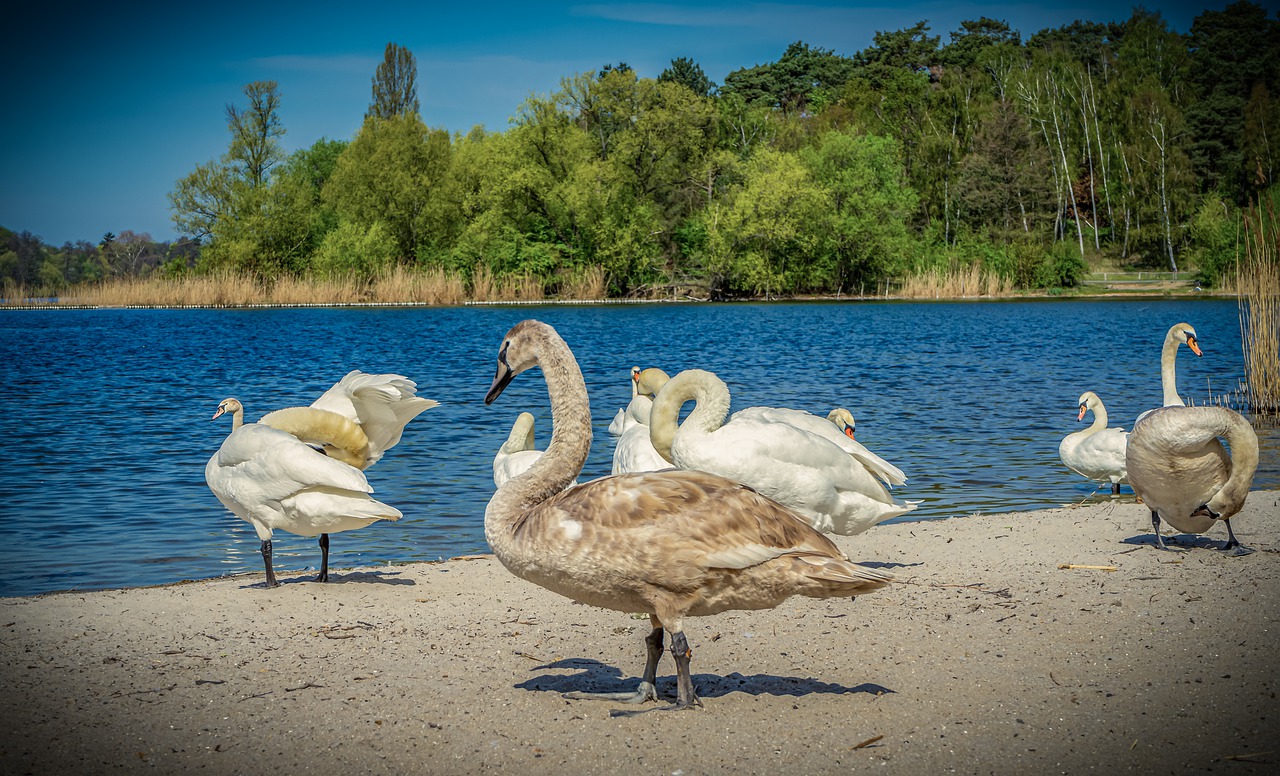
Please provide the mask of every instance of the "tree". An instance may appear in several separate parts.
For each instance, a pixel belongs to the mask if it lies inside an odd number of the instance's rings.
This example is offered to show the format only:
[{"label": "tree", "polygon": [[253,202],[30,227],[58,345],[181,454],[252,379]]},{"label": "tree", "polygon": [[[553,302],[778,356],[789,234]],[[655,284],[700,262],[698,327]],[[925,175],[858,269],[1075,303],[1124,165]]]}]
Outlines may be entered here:
[{"label": "tree", "polygon": [[978,20],[961,21],[961,28],[951,33],[951,42],[940,51],[940,58],[943,64],[949,67],[972,68],[982,52],[990,47],[1004,44],[1017,46],[1021,44],[1019,32],[1011,29],[1006,22],[982,17]]},{"label": "tree", "polygon": [[169,196],[174,222],[183,233],[202,239],[215,236],[220,228],[233,226],[237,220],[246,216],[260,201],[260,193],[268,181],[271,168],[285,157],[279,139],[285,132],[279,117],[280,97],[274,80],[248,83],[243,89],[250,102],[245,110],[229,104],[226,109],[227,125],[231,140],[228,150],[221,159],[200,165],[189,175],[179,180]]},{"label": "tree", "polygon": [[670,82],[682,85],[689,89],[697,96],[706,97],[717,87],[706,75],[702,68],[692,60],[684,57],[671,60],[670,66],[662,71],[657,80],[661,82]]},{"label": "tree", "polygon": [[778,109],[786,116],[807,114],[811,107],[819,107],[833,100],[854,72],[855,64],[853,60],[840,56],[829,50],[814,48],[803,42],[799,41],[790,44],[778,62],[730,72],[720,90],[721,95],[740,95],[747,104],[759,103]]},{"label": "tree", "polygon": [[379,64],[372,81],[372,100],[364,118],[388,119],[394,117],[420,113],[416,82],[417,72],[415,56],[405,48],[389,41],[384,52],[384,61]]}]

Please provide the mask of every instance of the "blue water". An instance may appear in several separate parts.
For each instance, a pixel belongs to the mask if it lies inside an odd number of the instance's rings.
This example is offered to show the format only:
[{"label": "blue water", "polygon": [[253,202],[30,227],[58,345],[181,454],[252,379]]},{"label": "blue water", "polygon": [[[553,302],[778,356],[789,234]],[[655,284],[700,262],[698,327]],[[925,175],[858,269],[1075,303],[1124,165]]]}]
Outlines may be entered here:
[{"label": "blue water", "polygon": [[[482,405],[502,336],[514,322],[533,316],[555,325],[574,350],[588,382],[596,438],[581,480],[609,473],[613,442],[605,427],[629,397],[629,367],[659,366],[669,373],[695,367],[713,370],[731,386],[734,410],[758,404],[825,412],[846,405],[857,418],[858,440],[904,470],[910,479],[895,495],[923,501],[914,519],[1056,506],[1089,497],[1095,486],[1062,467],[1056,449],[1062,436],[1076,430],[1077,397],[1086,389],[1100,393],[1115,424],[1130,428],[1137,413],[1160,404],[1159,349],[1167,327],[1182,320],[1195,325],[1206,355],[1198,360],[1182,347],[1178,362],[1181,393],[1196,402],[1236,388],[1243,374],[1237,307],[1233,301],[1140,300],[941,303],[867,303],[218,310],[108,310],[0,311],[2,436],[7,460],[0,472],[0,595],[155,584],[263,569],[253,529],[223,509],[203,483],[203,467],[231,428],[226,418],[209,421],[218,401],[231,395],[244,401],[250,421],[275,408],[308,404],[350,369],[405,374],[419,383],[419,394],[442,402],[409,425],[401,443],[367,473],[379,498],[403,510],[405,519],[333,536],[331,563],[338,568],[485,552],[483,509],[492,491],[491,461],[516,415],[526,409],[538,416],[540,448],[550,435],[548,403],[540,372],[521,375],[492,407]],[[320,562],[315,540],[277,532],[275,564],[280,571],[313,568]],[[1280,434],[1262,429],[1263,457],[1254,488],[1280,487]]]}]

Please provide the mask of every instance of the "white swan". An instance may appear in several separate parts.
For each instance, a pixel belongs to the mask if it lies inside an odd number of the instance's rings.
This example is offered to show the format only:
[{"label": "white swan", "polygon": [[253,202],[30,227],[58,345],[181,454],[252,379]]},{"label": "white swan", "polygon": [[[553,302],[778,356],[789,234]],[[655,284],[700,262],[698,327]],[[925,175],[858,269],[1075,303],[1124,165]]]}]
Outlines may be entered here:
[{"label": "white swan", "polygon": [[535,321],[523,321],[506,333],[499,351],[496,374],[484,402],[492,404],[516,374],[540,366],[551,397],[553,434],[545,453],[533,467],[498,489],[485,510],[485,535],[496,556],[512,573],[579,602],[625,612],[648,611],[653,629],[646,641],[647,660],[639,689],[632,694],[596,696],[637,702],[656,699],[654,682],[665,630],[669,630],[677,671],[677,709],[700,704],[690,676],[690,654],[683,618],[731,610],[772,608],[794,594],[820,598],[863,594],[886,585],[892,578],[883,572],[854,564],[829,540],[788,509],[732,481],[703,472],[673,470],[606,477],[562,490],[581,470],[591,443],[591,417],[585,384],[572,352],[551,326]]},{"label": "white swan", "polygon": [[1107,428],[1108,414],[1101,400],[1092,390],[1080,395],[1078,420],[1082,422],[1087,412],[1092,411],[1095,419],[1088,428],[1068,435],[1060,441],[1059,452],[1060,458],[1067,467],[1091,481],[1111,483],[1113,496],[1120,494],[1120,483],[1129,483],[1125,461],[1129,433],[1118,427]]},{"label": "white swan", "polygon": [[633,366],[630,371],[631,391],[631,398],[627,407],[619,409],[607,429],[610,434],[618,436],[641,421],[643,415],[644,422],[647,423],[648,410],[651,405],[651,398],[640,393],[638,387],[639,379],[642,371],[639,366]]},{"label": "white swan", "polygon": [[495,486],[499,487],[528,469],[539,459],[544,452],[535,448],[535,417],[527,412],[521,412],[513,424],[509,437],[500,447],[493,461],[493,477]]},{"label": "white swan", "polygon": [[[655,450],[681,468],[711,472],[749,486],[805,516],[814,527],[823,532],[850,535],[860,533],[878,523],[914,509],[917,503],[895,500],[872,472],[835,443],[785,423],[747,418],[724,424],[730,402],[728,386],[712,373],[701,370],[687,370],[673,377],[658,393],[650,416],[650,433]],[[682,425],[676,425],[681,405],[692,399],[697,403]]]},{"label": "white swan", "polygon": [[[1198,338],[1193,327],[1186,323],[1177,323],[1167,331],[1161,350],[1161,366],[1162,406],[1185,406],[1184,400],[1178,395],[1176,373],[1176,358],[1179,345],[1184,344],[1197,356],[1202,356],[1202,351],[1198,343]],[[1146,410],[1138,416],[1137,420],[1141,420],[1154,410]]]},{"label": "white swan", "polygon": [[662,369],[648,368],[640,373],[636,382],[639,397],[648,402],[648,406],[643,406],[634,416],[635,421],[622,432],[615,446],[612,470],[613,474],[653,471],[670,468],[671,464],[655,450],[650,439],[649,418],[653,395],[670,379]]},{"label": "white swan", "polygon": [[[1219,519],[1227,526],[1228,539],[1222,549],[1238,554],[1253,552],[1238,542],[1229,521],[1243,506],[1258,464],[1259,450],[1257,437],[1248,421],[1234,411],[1220,407],[1194,407],[1172,406],[1154,410],[1136,425],[1129,438],[1126,459],[1131,486],[1150,509],[1157,546],[1167,549],[1160,532],[1161,518],[1184,533],[1204,533]],[[1218,438],[1225,438],[1230,446],[1229,455]]]},{"label": "white swan", "polygon": [[855,422],[851,413],[846,408],[836,408],[830,411],[825,420],[806,411],[783,408],[761,407],[750,407],[732,414],[729,421],[755,419],[764,421],[785,423],[833,442],[878,478],[890,486],[906,484],[907,478],[902,471],[871,451],[855,439]]},{"label": "white swan", "polygon": [[[416,384],[403,376],[395,374],[368,374],[353,369],[307,408],[287,408],[269,413],[260,419],[259,423],[293,433],[305,442],[323,447],[326,453],[363,470],[380,460],[384,453],[400,441],[404,427],[419,414],[440,404],[436,401],[416,396]],[[364,447],[357,447],[361,434],[366,442]],[[325,417],[315,411],[331,413],[337,417]],[[358,432],[352,430],[351,424],[358,428]]]},{"label": "white swan", "polygon": [[220,403],[214,418],[231,411],[234,428],[205,467],[206,482],[221,503],[238,517],[252,525],[260,540],[268,587],[278,587],[272,564],[272,531],[279,529],[303,536],[318,536],[322,554],[321,571],[316,581],[327,581],[329,533],[358,529],[378,520],[399,520],[402,512],[369,496],[373,490],[361,470],[322,453],[290,433],[263,424],[243,424],[243,406],[237,399],[229,398]]}]

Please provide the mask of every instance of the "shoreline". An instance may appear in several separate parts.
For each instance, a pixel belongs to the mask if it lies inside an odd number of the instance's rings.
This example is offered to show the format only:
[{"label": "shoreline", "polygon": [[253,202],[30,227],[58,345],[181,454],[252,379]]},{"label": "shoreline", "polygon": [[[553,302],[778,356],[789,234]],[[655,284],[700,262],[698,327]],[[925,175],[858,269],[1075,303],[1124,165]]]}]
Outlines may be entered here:
[{"label": "shoreline", "polygon": [[[1215,551],[1226,531],[1178,539],[1187,552],[1156,551],[1147,510],[1140,504],[1116,502],[880,525],[856,537],[834,537],[853,560],[893,571],[897,583],[854,601],[793,598],[772,611],[732,612],[687,621],[693,672],[705,709],[613,718],[614,703],[563,699],[565,691],[631,689],[642,666],[648,619],[580,605],[513,576],[489,555],[330,572],[336,583],[316,584],[305,574],[282,574],[278,590],[261,588],[262,573],[120,590],[54,592],[0,600],[4,697],[0,765],[6,773],[100,773],[145,765],[166,772],[200,769],[210,773],[294,772],[569,773],[841,773],[872,766],[883,774],[1167,771],[1268,773],[1280,766],[1280,656],[1280,491],[1254,491],[1233,526],[1255,553],[1236,559]],[[664,654],[657,685],[664,699],[674,696],[674,666]]]}]

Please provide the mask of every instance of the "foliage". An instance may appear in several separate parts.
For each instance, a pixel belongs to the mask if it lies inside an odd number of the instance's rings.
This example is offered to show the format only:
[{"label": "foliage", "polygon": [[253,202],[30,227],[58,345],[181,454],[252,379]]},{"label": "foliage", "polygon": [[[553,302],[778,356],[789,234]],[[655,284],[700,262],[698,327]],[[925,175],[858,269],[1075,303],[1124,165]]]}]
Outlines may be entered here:
[{"label": "foliage", "polygon": [[388,119],[399,116],[417,115],[419,111],[416,80],[417,76],[416,59],[409,50],[389,41],[384,52],[384,61],[378,65],[372,83],[372,100],[364,118]]}]

